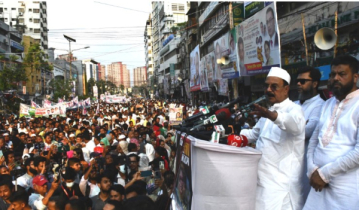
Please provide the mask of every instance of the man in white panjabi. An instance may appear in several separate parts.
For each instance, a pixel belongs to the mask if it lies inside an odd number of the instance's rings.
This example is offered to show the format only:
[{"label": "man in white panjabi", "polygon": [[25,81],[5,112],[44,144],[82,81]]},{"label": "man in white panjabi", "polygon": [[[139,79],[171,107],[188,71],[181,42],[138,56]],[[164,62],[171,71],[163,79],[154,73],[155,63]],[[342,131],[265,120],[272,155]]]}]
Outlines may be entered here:
[{"label": "man in white panjabi", "polygon": [[320,115],[321,111],[324,101],[318,93],[318,89],[321,77],[321,73],[317,68],[306,66],[298,71],[298,74],[296,82],[299,94],[298,99],[295,103],[301,106],[303,110],[306,122],[305,129],[305,141],[304,170],[302,176],[302,181],[304,201],[305,201],[309,193],[311,187],[306,172],[307,165],[306,163],[307,161],[306,156],[310,139],[319,120]]},{"label": "man in white panjabi", "polygon": [[332,91],[334,96],[325,102],[322,109],[318,125],[310,139],[307,156],[308,162],[307,174],[310,179],[310,183],[312,187],[305,204],[304,210],[331,209],[359,209],[359,115],[359,91],[356,86],[359,77],[358,72],[359,65],[357,59],[348,55],[334,58],[331,64],[331,72],[328,81],[328,87]]},{"label": "man in white panjabi", "polygon": [[259,162],[258,169],[258,180],[256,196],[256,209],[259,210],[301,210],[303,206],[303,199],[301,181],[301,177],[303,169],[305,130],[305,121],[304,114],[301,107],[290,100],[288,96],[290,80],[290,76],[287,71],[277,67],[272,67],[266,78],[264,89],[266,95],[271,106],[269,109],[255,104],[255,110],[251,113],[261,117],[253,129],[245,129],[241,131],[241,135],[247,136],[249,142],[253,142],[257,140],[256,148],[262,152],[262,156]]}]

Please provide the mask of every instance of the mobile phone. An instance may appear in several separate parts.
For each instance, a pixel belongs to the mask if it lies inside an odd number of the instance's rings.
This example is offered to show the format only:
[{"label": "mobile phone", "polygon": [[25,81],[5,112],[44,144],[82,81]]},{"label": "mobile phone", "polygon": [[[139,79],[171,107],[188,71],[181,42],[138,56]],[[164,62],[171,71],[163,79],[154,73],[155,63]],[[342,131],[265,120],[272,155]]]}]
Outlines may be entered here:
[{"label": "mobile phone", "polygon": [[152,175],[152,171],[150,170],[146,170],[148,171],[141,171],[141,177],[147,177]]},{"label": "mobile phone", "polygon": [[155,179],[161,179],[161,172],[159,171],[155,171]]},{"label": "mobile phone", "polygon": [[160,170],[164,170],[164,163],[165,162],[161,161],[159,163],[159,168]]},{"label": "mobile phone", "polygon": [[0,152],[0,158],[3,157],[3,153],[1,149]]}]

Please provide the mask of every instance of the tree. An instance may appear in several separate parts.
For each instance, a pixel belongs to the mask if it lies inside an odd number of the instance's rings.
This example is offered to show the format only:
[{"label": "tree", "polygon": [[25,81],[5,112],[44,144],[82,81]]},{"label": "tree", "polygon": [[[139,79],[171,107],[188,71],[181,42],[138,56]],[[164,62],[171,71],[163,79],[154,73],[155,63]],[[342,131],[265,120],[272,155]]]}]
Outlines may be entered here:
[{"label": "tree", "polygon": [[88,95],[93,96],[93,87],[95,84],[95,82],[93,78],[90,78],[87,83],[87,91]]},{"label": "tree", "polygon": [[8,60],[5,59],[5,56],[1,55],[0,56],[0,61],[2,64],[3,68],[0,72],[0,90],[17,89],[17,86],[19,82],[28,80],[27,79],[27,77],[25,73],[24,65],[15,61],[19,58],[15,55],[10,55]]},{"label": "tree", "polygon": [[59,78],[55,78],[50,82],[50,86],[52,87],[54,91],[53,92],[54,95],[53,96],[54,99],[61,98],[64,96],[66,96],[68,99],[72,92],[72,85],[69,80],[64,81],[64,80]]},{"label": "tree", "polygon": [[24,59],[24,62],[25,66],[30,67],[31,71],[30,75],[31,74],[35,71],[38,73],[38,71],[42,70],[46,70],[49,71],[53,70],[53,66],[48,62],[45,59],[46,55],[44,51],[41,49],[39,44],[34,44],[30,46],[26,55]]},{"label": "tree", "polygon": [[124,89],[125,89],[124,85],[121,84],[120,87],[122,93],[124,93]]}]

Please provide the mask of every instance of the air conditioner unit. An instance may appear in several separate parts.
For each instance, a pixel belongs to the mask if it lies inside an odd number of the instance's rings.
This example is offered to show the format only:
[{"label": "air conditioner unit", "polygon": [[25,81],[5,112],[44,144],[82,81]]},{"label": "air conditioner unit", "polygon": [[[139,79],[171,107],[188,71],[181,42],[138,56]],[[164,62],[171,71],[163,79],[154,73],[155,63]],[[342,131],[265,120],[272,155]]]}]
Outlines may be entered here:
[{"label": "air conditioner unit", "polygon": [[8,40],[4,39],[3,42],[5,45],[9,45],[9,44]]},{"label": "air conditioner unit", "polygon": [[23,16],[23,12],[19,12],[19,16]]}]

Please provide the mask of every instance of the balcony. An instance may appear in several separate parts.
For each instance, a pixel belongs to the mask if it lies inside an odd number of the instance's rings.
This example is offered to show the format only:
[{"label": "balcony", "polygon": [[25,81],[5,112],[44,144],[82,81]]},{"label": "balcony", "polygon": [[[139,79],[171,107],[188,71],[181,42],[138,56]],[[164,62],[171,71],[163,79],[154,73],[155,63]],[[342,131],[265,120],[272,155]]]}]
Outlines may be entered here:
[{"label": "balcony", "polygon": [[164,28],[162,31],[163,34],[168,33],[170,33],[170,29],[168,28]]},{"label": "balcony", "polygon": [[175,21],[175,19],[174,18],[170,16],[165,16],[167,17],[164,17],[163,21]]}]

